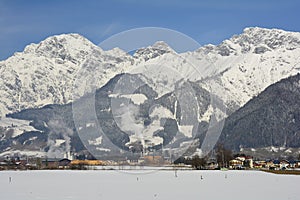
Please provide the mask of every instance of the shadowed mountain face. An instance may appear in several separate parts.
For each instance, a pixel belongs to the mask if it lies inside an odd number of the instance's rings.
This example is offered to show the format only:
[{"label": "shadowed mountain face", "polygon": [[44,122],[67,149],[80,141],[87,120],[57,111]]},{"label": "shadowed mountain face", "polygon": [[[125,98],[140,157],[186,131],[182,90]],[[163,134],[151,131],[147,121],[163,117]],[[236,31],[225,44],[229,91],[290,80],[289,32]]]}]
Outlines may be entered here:
[{"label": "shadowed mountain face", "polygon": [[[85,145],[94,155],[107,156],[120,154],[120,151],[140,153],[144,148],[148,151],[155,149],[156,151],[161,150],[163,146],[170,149],[175,149],[180,147],[181,143],[193,140],[193,138],[201,138],[207,127],[207,122],[202,121],[199,130],[190,131],[180,130],[181,127],[187,127],[191,120],[187,116],[191,114],[182,106],[187,106],[180,103],[180,96],[194,97],[195,108],[193,108],[193,104],[189,104],[189,110],[193,109],[202,117],[208,109],[211,102],[209,92],[201,88],[198,84],[192,82],[186,83],[192,88],[193,96],[189,95],[190,90],[186,89],[184,84],[178,83],[176,91],[168,93],[158,98],[157,93],[146,83],[140,86],[129,96],[125,93],[121,94],[115,89],[125,75],[130,82],[136,82],[140,80],[140,75],[120,74],[111,79],[106,85],[96,91],[94,95],[87,95],[81,98],[72,104],[60,105],[50,105],[37,109],[29,109],[6,116],[15,119],[29,120],[36,131],[22,134],[22,137],[13,137],[3,140],[0,151],[4,151],[8,146],[12,149],[32,149],[45,151],[54,156],[60,153],[71,151],[79,152],[85,150]],[[76,107],[75,112],[80,111],[80,122],[74,123],[74,114],[72,108],[75,104]],[[97,120],[96,124],[92,119],[93,113],[89,109],[94,109]],[[133,98],[137,95],[144,98],[139,103]],[[94,97],[94,103],[92,107],[87,107],[90,103]],[[141,141],[136,134],[142,134],[143,139]],[[198,128],[198,115],[194,123],[197,123],[195,128]],[[97,126],[101,127],[101,129],[93,128]],[[64,142],[58,145],[59,140]],[[195,148],[199,146],[198,142]]]},{"label": "shadowed mountain face", "polygon": [[222,134],[221,141],[225,143],[229,147],[234,149],[245,148],[256,148],[272,146],[291,147],[300,147],[300,75],[298,75],[282,80],[270,86],[260,94],[251,100],[241,108],[227,118],[225,124]]},{"label": "shadowed mountain face", "polygon": [[[134,95],[144,95],[145,100],[136,105],[132,99],[113,92],[123,73],[113,78],[103,87],[97,90],[95,94],[95,112],[104,137],[101,137],[101,143],[97,139],[97,134],[92,133],[89,111],[82,113],[84,121],[80,130],[90,136],[86,138],[79,137],[73,121],[72,104],[62,105],[49,105],[39,109],[30,109],[9,115],[7,117],[32,121],[31,125],[37,130],[24,133],[16,137],[10,137],[2,138],[0,150],[4,152],[7,148],[49,151],[71,151],[79,152],[85,149],[84,144],[95,144],[88,147],[96,154],[108,156],[112,153],[117,155],[119,150],[139,152],[144,148],[139,140],[133,137],[136,129],[131,127],[122,127],[122,121],[127,117],[132,117],[137,120],[133,125],[142,124],[142,131],[151,127],[158,122],[160,123],[152,129],[152,133],[144,140],[150,143],[145,145],[149,150],[153,149],[160,150],[163,145],[176,149],[183,143],[189,141],[191,137],[187,137],[184,133],[179,131],[183,114],[180,105],[176,104],[177,98],[175,91],[158,98],[156,93],[149,85],[145,84],[135,90]],[[220,141],[230,148],[236,150],[243,148],[260,148],[273,146],[300,148],[300,74],[297,75],[283,80],[270,86],[264,91],[228,117],[225,122]],[[190,83],[194,89],[201,117],[210,108],[210,94],[195,83]],[[120,105],[125,102],[130,103],[133,116],[125,116],[117,119],[112,107],[112,102]],[[208,127],[208,122],[203,121],[199,123],[198,130],[192,137],[199,139],[196,147],[200,147]],[[89,103],[89,94],[75,102],[83,107]],[[170,115],[153,116],[154,109],[161,109],[164,113],[169,111]],[[139,79],[139,75],[127,75],[131,81]],[[58,140],[65,140],[61,146],[55,146]],[[98,148],[106,152],[96,152]],[[122,114],[122,110],[117,110],[117,113]],[[117,152],[113,147],[118,147]]]}]

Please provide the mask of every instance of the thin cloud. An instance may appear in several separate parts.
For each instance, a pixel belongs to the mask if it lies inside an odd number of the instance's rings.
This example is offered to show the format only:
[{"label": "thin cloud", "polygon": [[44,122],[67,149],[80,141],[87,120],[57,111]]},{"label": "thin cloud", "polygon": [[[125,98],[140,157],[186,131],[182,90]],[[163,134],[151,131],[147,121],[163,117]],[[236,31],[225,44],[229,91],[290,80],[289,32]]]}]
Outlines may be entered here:
[{"label": "thin cloud", "polygon": [[[121,27],[122,26],[118,23],[104,24],[100,24],[100,23],[97,25],[91,25],[79,28],[77,31],[81,34],[89,38],[93,38],[93,40],[100,40],[101,39],[107,36],[111,35],[120,31]],[[96,41],[98,42],[100,41]]]},{"label": "thin cloud", "polygon": [[110,24],[103,30],[102,35],[103,37],[109,35],[113,34],[116,30],[120,27],[119,24],[115,23],[111,23],[113,24]]}]

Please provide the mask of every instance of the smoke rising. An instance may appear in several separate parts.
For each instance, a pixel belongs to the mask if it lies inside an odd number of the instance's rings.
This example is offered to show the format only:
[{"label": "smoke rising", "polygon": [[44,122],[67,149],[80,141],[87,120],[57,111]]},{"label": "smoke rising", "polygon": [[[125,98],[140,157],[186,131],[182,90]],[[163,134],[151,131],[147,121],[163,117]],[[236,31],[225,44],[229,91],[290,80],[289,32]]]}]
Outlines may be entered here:
[{"label": "smoke rising", "polygon": [[[50,120],[47,125],[48,125],[49,129],[51,130],[48,136],[47,147],[48,145],[49,149],[47,153],[47,156],[53,158],[61,158],[66,152],[70,152],[71,148],[71,137],[73,133],[72,129],[68,128],[64,121],[61,119],[56,119],[54,120]],[[57,143],[57,140],[62,140],[62,138],[65,142],[61,144]]]}]

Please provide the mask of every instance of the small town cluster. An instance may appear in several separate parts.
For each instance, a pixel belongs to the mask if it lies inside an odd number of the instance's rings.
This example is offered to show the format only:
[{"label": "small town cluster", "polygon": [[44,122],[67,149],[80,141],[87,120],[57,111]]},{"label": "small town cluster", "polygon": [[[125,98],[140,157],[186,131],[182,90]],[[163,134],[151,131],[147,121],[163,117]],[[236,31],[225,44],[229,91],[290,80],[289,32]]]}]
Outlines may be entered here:
[{"label": "small town cluster", "polygon": [[148,155],[138,159],[131,159],[118,161],[90,159],[74,159],[71,155],[61,159],[42,157],[23,157],[21,158],[17,156],[10,157],[8,156],[0,158],[0,170],[29,170],[52,169],[80,169],[78,170],[87,169],[129,169],[125,167],[140,166],[140,167],[147,166],[173,168],[197,169],[210,170],[224,169],[237,170],[249,170],[253,169],[272,170],[300,170],[300,160],[275,159],[260,160],[252,158],[254,157],[243,155],[238,155],[234,156],[230,159],[220,159],[215,158],[211,159],[200,158],[199,156],[189,157],[182,157],[173,162],[166,160],[161,156],[153,155]]},{"label": "small town cluster", "polygon": [[273,159],[263,160],[253,160],[253,158],[249,156],[238,156],[233,159],[229,161],[229,168],[232,169],[245,169],[250,168],[250,169],[254,168],[259,169],[280,170],[293,169],[299,168],[300,170],[300,162],[299,160],[295,161],[297,160],[278,159],[272,160]]}]

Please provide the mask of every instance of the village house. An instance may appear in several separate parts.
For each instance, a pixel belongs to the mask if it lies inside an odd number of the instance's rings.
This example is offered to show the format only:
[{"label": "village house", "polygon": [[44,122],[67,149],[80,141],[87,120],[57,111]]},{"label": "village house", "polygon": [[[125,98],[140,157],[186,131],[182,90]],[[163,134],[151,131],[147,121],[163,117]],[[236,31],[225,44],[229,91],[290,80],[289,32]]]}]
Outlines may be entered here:
[{"label": "village house", "polygon": [[253,162],[253,167],[257,169],[266,168],[267,162],[263,160],[257,160]]},{"label": "village house", "polygon": [[0,170],[5,170],[7,165],[8,164],[4,161],[0,161]]},{"label": "village house", "polygon": [[66,169],[70,168],[70,166],[71,160],[70,160],[66,158],[59,160],[58,164],[58,168],[61,169]]},{"label": "village house", "polygon": [[274,166],[273,160],[269,159],[265,161],[265,168],[268,169],[275,169],[275,164]]},{"label": "village house", "polygon": [[253,158],[251,156],[247,156],[245,157],[244,166],[246,168],[253,168],[254,167],[253,164]]},{"label": "village house", "polygon": [[295,168],[300,168],[300,159],[299,161],[295,161]]},{"label": "village house", "polygon": [[229,161],[229,168],[232,169],[237,169],[252,168],[254,167],[253,158],[250,156],[236,156],[235,158]]},{"label": "village house", "polygon": [[294,168],[292,169],[296,168],[296,161],[292,160],[293,161],[289,161],[289,168]]},{"label": "village house", "polygon": [[279,166],[279,167],[281,170],[285,170],[285,169],[289,168],[289,163],[290,165],[289,161],[285,160],[281,160]]},{"label": "village house", "polygon": [[239,159],[235,158],[237,159],[233,159],[229,161],[229,168],[232,169],[240,169],[244,168],[243,163],[243,161]]},{"label": "village house", "polygon": [[219,167],[217,161],[214,159],[210,159],[207,163],[207,164],[206,168],[212,170],[217,169]]}]

